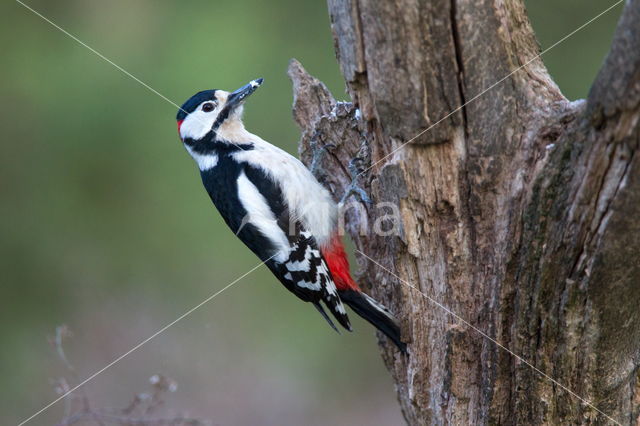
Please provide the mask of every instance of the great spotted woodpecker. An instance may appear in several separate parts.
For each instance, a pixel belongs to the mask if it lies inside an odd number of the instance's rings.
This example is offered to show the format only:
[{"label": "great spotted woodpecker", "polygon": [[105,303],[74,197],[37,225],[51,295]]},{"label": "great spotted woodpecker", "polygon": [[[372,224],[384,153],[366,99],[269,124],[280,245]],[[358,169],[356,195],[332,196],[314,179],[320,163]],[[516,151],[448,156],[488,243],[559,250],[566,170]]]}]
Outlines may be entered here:
[{"label": "great spotted woodpecker", "polygon": [[336,327],[321,305],[322,301],[343,327],[351,332],[351,326],[343,302],[389,337],[401,351],[406,352],[406,345],[401,341],[399,325],[388,309],[361,291],[350,275],[348,261],[336,226],[338,210],[330,194],[298,159],[246,130],[242,121],[243,103],[262,83],[263,79],[257,79],[231,93],[220,90],[206,90],[197,93],[184,103],[177,114],[178,132],[186,149],[198,165],[203,183],[212,201],[231,230],[260,258],[287,289],[304,301],[311,302],[330,325],[337,331]]}]

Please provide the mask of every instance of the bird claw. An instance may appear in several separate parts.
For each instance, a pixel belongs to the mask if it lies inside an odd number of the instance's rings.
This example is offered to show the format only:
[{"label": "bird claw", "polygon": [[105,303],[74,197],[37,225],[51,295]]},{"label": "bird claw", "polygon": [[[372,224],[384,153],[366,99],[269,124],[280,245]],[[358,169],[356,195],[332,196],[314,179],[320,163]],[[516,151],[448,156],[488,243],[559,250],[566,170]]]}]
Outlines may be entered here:
[{"label": "bird claw", "polygon": [[[349,162],[347,167],[351,176],[352,180],[338,204],[342,205],[353,195],[357,196],[361,201],[367,204],[373,204],[373,202],[368,195],[366,191],[357,184],[358,179],[362,173],[362,168],[360,164],[363,160],[362,158],[356,157]],[[312,161],[309,168],[312,174],[317,178],[319,178],[318,173],[322,170],[320,165],[326,152],[337,147],[333,144],[326,144],[319,147],[315,135],[311,139],[309,145],[312,152]]]},{"label": "bird claw", "polygon": [[357,185],[355,180],[351,182],[345,193],[338,204],[343,205],[348,199],[352,195],[357,195],[361,201],[367,204],[373,204],[373,201],[369,197],[365,190]]},{"label": "bird claw", "polygon": [[331,144],[326,144],[319,147],[317,142],[313,137],[310,143],[310,147],[312,151],[312,160],[310,168],[311,173],[318,178],[318,173],[321,169],[320,165],[323,158],[326,152],[331,149],[335,148],[335,145]]},{"label": "bird claw", "polygon": [[368,195],[366,191],[357,184],[358,179],[362,173],[360,168],[357,163],[361,162],[362,158],[356,157],[351,160],[348,165],[348,169],[351,175],[352,180],[341,199],[339,204],[342,205],[346,202],[351,195],[355,195],[359,197],[361,201],[367,204],[373,204],[373,202]]}]

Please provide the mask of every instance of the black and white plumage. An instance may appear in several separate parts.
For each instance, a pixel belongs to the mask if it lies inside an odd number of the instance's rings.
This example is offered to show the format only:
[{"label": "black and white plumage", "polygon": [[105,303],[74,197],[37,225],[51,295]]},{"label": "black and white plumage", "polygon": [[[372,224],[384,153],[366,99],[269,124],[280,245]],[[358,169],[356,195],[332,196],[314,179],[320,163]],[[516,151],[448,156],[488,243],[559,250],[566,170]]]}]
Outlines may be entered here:
[{"label": "black and white plumage", "polygon": [[388,310],[368,296],[362,295],[350,276],[342,244],[336,237],[337,207],[329,193],[299,160],[246,130],[242,122],[243,101],[261,85],[263,79],[257,79],[232,93],[219,90],[208,90],[197,93],[184,104],[177,115],[179,133],[185,147],[198,165],[203,183],[212,201],[229,227],[268,267],[284,286],[302,300],[312,303],[333,328],[337,329],[323,308],[321,301],[340,324],[351,331],[350,322],[341,298],[341,292],[356,312],[375,325],[403,349],[398,325]]}]

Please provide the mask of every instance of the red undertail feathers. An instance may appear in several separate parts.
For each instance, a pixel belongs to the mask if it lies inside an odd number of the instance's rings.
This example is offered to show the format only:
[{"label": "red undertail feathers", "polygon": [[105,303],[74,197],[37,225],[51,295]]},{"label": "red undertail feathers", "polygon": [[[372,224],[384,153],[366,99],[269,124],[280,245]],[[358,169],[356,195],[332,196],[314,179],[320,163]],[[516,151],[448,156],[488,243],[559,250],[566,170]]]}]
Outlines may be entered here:
[{"label": "red undertail feathers", "polygon": [[360,291],[358,286],[351,276],[349,264],[340,235],[336,232],[332,237],[329,243],[325,247],[321,248],[322,254],[326,262],[338,290],[351,290]]}]

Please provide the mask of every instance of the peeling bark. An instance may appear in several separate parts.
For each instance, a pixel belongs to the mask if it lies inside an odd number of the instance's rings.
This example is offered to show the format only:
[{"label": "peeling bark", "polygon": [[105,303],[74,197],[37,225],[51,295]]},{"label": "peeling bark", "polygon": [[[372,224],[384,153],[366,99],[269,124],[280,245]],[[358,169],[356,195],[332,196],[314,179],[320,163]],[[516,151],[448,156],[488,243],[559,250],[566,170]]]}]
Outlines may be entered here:
[{"label": "peeling bark", "polygon": [[[357,248],[594,405],[623,425],[640,423],[640,168],[638,151],[640,108],[640,0],[627,1],[611,50],[585,102],[567,102],[536,55],[540,52],[521,0],[448,0],[420,1],[329,0],[337,56],[353,103],[337,103],[323,84],[309,75],[295,59],[288,71],[294,85],[294,116],[301,129],[300,154],[309,165],[313,148],[331,145],[322,159],[320,180],[339,198],[351,180],[348,161],[358,157],[364,171],[361,180],[376,205],[352,204],[345,225]],[[381,336],[382,355],[396,382],[399,401],[408,424],[605,424],[608,419],[441,309],[379,267],[360,256],[359,281],[365,289],[390,307],[402,321],[403,336],[410,346],[406,358]],[[389,203],[400,211],[401,235],[376,235],[372,230],[381,214],[380,201]]]}]

